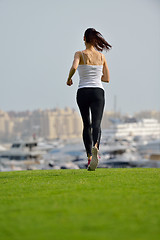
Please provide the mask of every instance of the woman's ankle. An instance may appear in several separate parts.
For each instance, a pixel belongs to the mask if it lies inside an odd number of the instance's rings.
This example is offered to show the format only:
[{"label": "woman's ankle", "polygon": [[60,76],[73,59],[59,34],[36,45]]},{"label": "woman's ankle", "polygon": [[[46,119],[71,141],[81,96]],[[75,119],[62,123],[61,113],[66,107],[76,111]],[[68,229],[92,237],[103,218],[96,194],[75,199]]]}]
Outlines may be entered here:
[{"label": "woman's ankle", "polygon": [[92,157],[92,155],[88,155],[88,159],[91,159]]},{"label": "woman's ankle", "polygon": [[98,143],[97,143],[93,146],[96,147],[98,150]]}]

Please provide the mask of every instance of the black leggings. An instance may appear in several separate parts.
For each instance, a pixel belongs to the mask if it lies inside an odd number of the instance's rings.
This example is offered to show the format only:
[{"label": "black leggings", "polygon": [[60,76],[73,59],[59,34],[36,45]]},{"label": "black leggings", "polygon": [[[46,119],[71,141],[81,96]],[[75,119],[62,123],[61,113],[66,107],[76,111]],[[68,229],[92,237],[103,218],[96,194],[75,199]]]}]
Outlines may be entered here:
[{"label": "black leggings", "polygon": [[[89,87],[85,88],[78,89],[77,94],[77,103],[79,107],[83,122],[83,140],[85,147],[87,155],[92,155],[92,144],[94,145],[93,146],[97,143],[99,149],[100,140],[101,136],[101,123],[103,112],[105,102],[104,95],[104,90],[100,88],[87,88]],[[91,113],[91,121],[90,118],[90,111]]]}]

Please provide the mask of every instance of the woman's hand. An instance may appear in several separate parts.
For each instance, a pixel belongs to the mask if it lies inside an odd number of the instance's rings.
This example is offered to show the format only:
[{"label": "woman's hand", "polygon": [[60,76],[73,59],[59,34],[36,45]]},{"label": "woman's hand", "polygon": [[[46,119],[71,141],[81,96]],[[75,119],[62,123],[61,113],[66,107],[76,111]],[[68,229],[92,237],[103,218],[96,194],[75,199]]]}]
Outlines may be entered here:
[{"label": "woman's hand", "polygon": [[68,79],[67,81],[67,85],[70,86],[74,83],[73,82],[72,79]]}]

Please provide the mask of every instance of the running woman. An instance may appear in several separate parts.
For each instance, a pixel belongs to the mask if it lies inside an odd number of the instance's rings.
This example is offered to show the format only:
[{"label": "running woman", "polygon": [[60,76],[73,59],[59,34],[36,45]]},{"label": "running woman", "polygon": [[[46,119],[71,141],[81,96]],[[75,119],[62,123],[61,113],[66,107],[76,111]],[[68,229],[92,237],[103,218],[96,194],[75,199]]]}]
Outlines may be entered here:
[{"label": "running woman", "polygon": [[[105,103],[104,90],[102,82],[107,82],[108,84],[110,79],[109,75],[109,71],[105,57],[101,52],[104,50],[108,50],[112,47],[103,37],[99,32],[92,28],[88,28],[84,34],[85,50],[76,52],[74,56],[72,67],[71,67],[67,81],[67,85],[70,86],[73,84],[72,77],[78,69],[80,79],[77,94],[77,102],[82,117],[83,123],[83,140],[87,155],[88,159],[88,170],[93,171],[97,168],[98,164],[98,154],[100,142],[101,134],[101,122]],[[89,118],[91,114],[91,119]]]}]

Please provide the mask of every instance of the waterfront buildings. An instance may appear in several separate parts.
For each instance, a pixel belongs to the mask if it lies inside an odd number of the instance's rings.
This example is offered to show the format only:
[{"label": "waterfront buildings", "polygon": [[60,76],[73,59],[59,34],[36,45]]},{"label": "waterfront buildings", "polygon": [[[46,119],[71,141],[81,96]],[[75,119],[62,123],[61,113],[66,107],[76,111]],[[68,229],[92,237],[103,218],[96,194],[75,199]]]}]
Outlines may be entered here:
[{"label": "waterfront buildings", "polygon": [[[73,109],[69,108],[61,109],[57,108],[55,109],[51,109],[41,110],[41,109],[33,111],[17,112],[12,111],[8,112],[3,112],[5,111],[0,110],[0,142],[10,142],[14,141],[18,139],[27,139],[31,137],[44,138],[48,140],[59,139],[68,139],[81,138],[82,134],[82,121],[79,113]],[[124,120],[128,115],[123,115],[123,117],[120,113],[110,112],[108,111],[103,113],[102,129],[106,129],[110,128],[112,123],[120,120]],[[154,118],[159,120],[160,113],[155,111],[143,111],[145,112],[136,113],[135,117],[139,119],[148,118]],[[134,135],[133,130],[130,126],[129,133],[130,134]],[[120,126],[119,127],[122,131],[124,125]]]},{"label": "waterfront buildings", "polygon": [[7,113],[3,111],[0,111],[0,141],[11,141],[22,138],[25,139],[32,136],[37,137],[41,137],[50,140],[58,138],[64,139],[71,138],[80,138],[82,131],[82,122],[80,117],[78,113],[73,109],[68,108],[62,109],[57,109],[50,110],[37,110],[32,112],[28,111],[27,112],[19,113],[11,112]]}]

